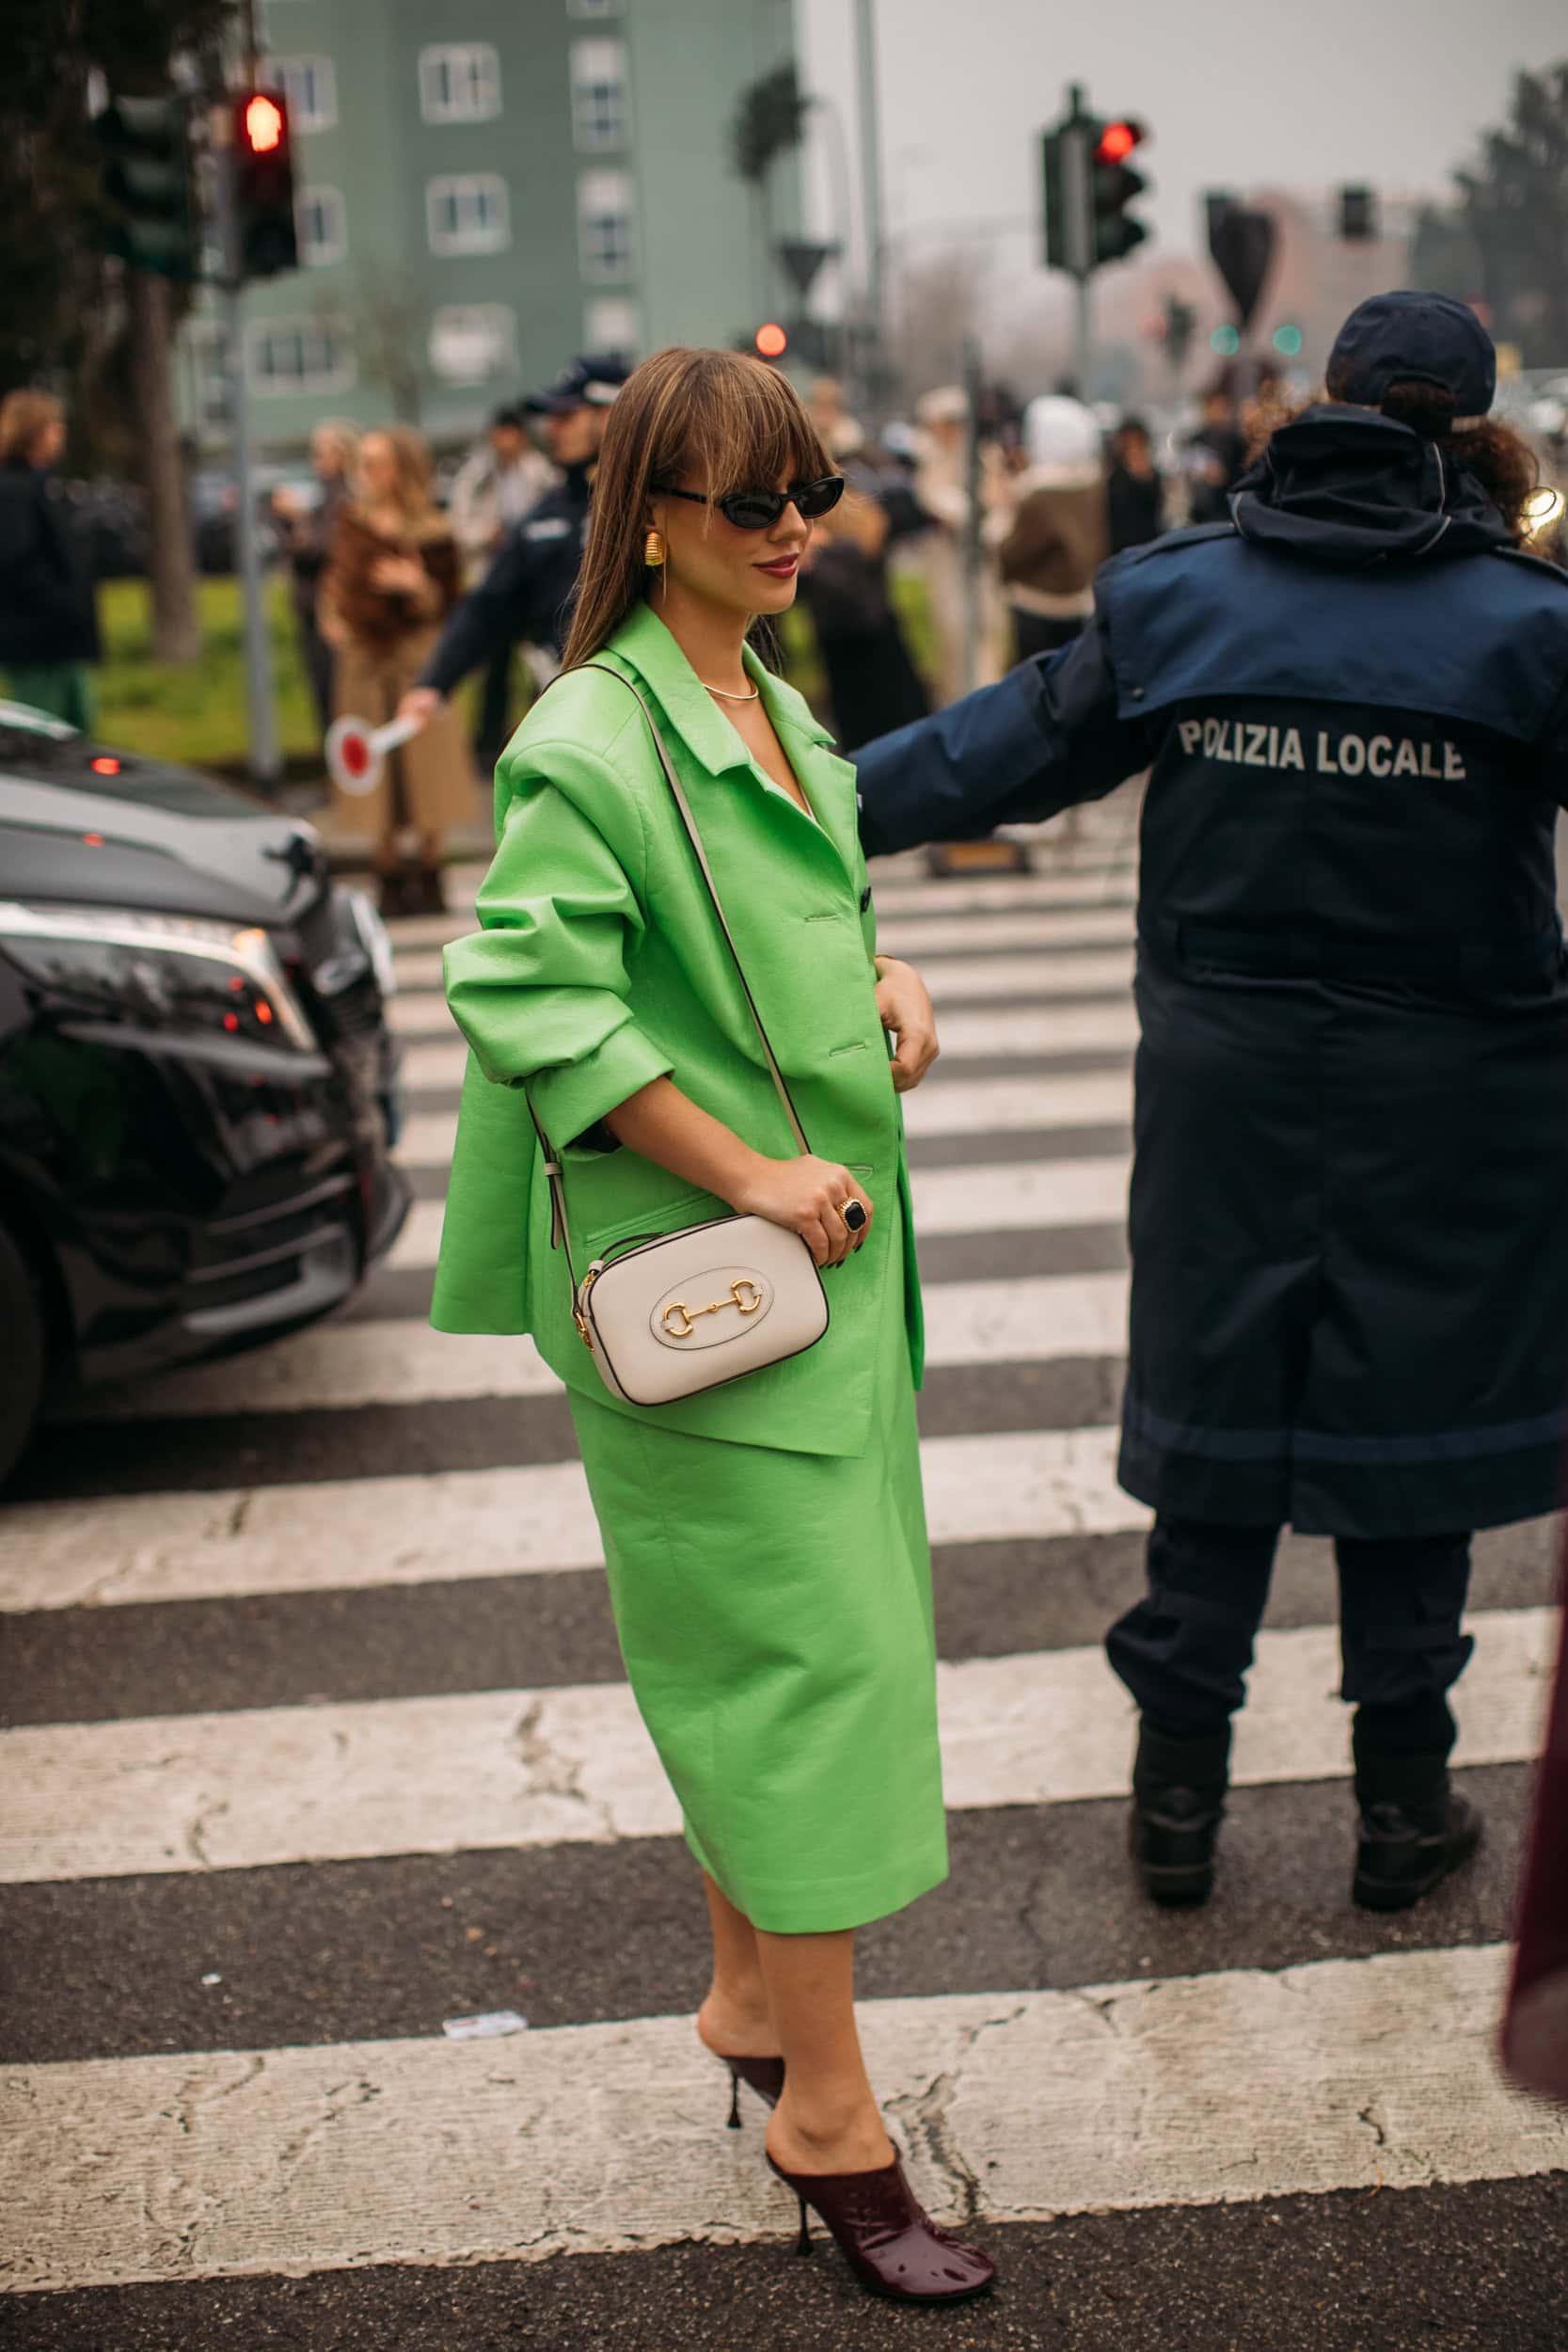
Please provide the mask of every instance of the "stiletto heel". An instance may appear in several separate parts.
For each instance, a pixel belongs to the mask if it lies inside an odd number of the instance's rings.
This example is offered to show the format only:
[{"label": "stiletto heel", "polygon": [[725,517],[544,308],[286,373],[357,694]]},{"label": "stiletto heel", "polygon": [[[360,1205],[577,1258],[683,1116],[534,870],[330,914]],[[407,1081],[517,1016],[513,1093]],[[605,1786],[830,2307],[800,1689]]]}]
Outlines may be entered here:
[{"label": "stiletto heel", "polygon": [[727,2126],[732,2129],[741,2129],[738,2092],[743,2082],[770,2107],[776,2106],[783,2092],[784,2076],[784,2061],[779,2058],[725,2057],[722,2060],[731,2074],[732,2096]]},{"label": "stiletto heel", "polygon": [[995,2267],[989,2258],[931,2221],[910,2190],[897,2156],[887,2168],[841,2175],[793,2174],[768,2155],[768,2168],[797,2195],[802,2217],[797,2252],[810,2251],[808,2208],[814,2209],[830,2231],[860,2283],[869,2291],[901,2300],[925,2303],[955,2303],[985,2292],[994,2281]]}]

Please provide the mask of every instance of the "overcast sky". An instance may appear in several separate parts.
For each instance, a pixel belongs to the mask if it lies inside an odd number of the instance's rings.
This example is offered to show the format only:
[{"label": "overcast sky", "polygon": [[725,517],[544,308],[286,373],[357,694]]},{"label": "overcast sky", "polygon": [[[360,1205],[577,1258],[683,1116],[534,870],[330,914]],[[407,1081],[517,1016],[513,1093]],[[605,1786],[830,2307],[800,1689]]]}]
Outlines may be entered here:
[{"label": "overcast sky", "polygon": [[[1482,128],[1504,118],[1513,72],[1568,58],[1568,10],[1561,0],[876,0],[888,235],[911,255],[937,249],[946,230],[980,221],[1032,221],[1037,206],[1037,133],[1057,114],[1066,83],[1084,81],[1097,111],[1139,116],[1154,134],[1139,163],[1154,186],[1141,206],[1164,250],[1201,250],[1197,201],[1204,186],[1370,182],[1390,189],[1440,191]],[[805,87],[836,98],[855,139],[854,0],[796,0]],[[831,183],[824,159],[814,171],[817,228],[831,234]],[[1022,260],[1029,230],[1016,230]]]}]

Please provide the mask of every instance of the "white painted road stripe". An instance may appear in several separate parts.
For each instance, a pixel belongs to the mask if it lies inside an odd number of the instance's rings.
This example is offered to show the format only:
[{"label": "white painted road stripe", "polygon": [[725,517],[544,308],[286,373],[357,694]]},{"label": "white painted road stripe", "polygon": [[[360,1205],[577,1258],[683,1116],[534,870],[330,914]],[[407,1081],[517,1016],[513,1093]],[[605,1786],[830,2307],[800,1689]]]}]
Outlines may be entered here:
[{"label": "white painted road stripe", "polygon": [[[1085,870],[1069,869],[1021,876],[940,880],[895,879],[874,865],[871,876],[879,926],[883,917],[926,919],[932,916],[1087,911],[1102,914],[1121,910],[1128,924],[1134,902],[1134,862],[1131,853],[1110,866],[1101,860]],[[476,865],[448,876],[452,907],[444,914],[398,919],[390,928],[397,951],[436,948],[476,929],[472,902],[485,869]]]},{"label": "white painted road stripe", "polygon": [[[879,951],[917,962],[924,957],[957,957],[978,950],[1008,949],[1067,952],[1085,947],[1125,946],[1131,954],[1133,933],[1132,911],[1124,903],[1104,907],[990,914],[981,914],[895,916],[878,926]],[[443,981],[440,946],[402,946],[401,933],[395,958],[399,986],[404,989],[440,991]],[[449,932],[453,937],[465,935],[461,929]]]},{"label": "white painted road stripe", "polygon": [[[787,2236],[796,2208],[759,2161],[756,2131],[723,2131],[721,2076],[681,2016],[530,2031],[504,2041],[402,2040],[14,2067],[8,2074],[9,2286],[37,2290],[398,2264],[435,2265]],[[1568,2117],[1503,2085],[1492,2051],[1509,1961],[1504,1947],[1471,1947],[1054,1991],[866,2001],[858,2010],[870,2070],[911,2159],[912,2185],[939,2219],[960,2223],[975,2181],[988,2225],[1040,2220],[1069,2212],[1142,2209],[1541,2175],[1568,2166]]]},{"label": "white painted road stripe", "polygon": [[[529,1338],[453,1335],[434,1330],[420,1319],[322,1325],[257,1351],[83,1397],[76,1420],[135,1419],[349,1408],[375,1404],[414,1405],[436,1399],[537,1396],[561,1391]],[[1122,1272],[1020,1279],[934,1284],[926,1287],[927,1362],[933,1367],[1001,1362],[1037,1362],[1078,1356],[1119,1356],[1125,1348],[1129,1277]]]},{"label": "white painted road stripe", "polygon": [[[942,1053],[948,1061],[1011,1056],[1050,1057],[1084,1052],[1130,1051],[1137,1042],[1137,1019],[1129,994],[1127,1001],[1064,1003],[1054,1008],[949,1013],[938,1022]],[[458,1089],[464,1075],[467,1050],[455,1031],[450,1040],[405,1044],[402,1061],[403,1083],[412,1089]]]},{"label": "white painted road stripe", "polygon": [[[1117,949],[1063,956],[1018,954],[973,958],[948,965],[939,962],[925,969],[924,977],[938,1012],[943,1006],[972,999],[1031,999],[1110,997],[1131,990],[1133,960],[1130,944]],[[450,1035],[454,1025],[442,995],[433,990],[394,997],[387,1010],[393,1033],[411,1041]]]},{"label": "white painted road stripe", "polygon": [[[303,1483],[286,1486],[10,1504],[0,1516],[0,1612],[427,1583],[460,1578],[564,1571],[599,1565],[603,1556],[579,1463]],[[927,1438],[920,1450],[931,1540],[948,1543],[1124,1532],[1147,1527],[1150,1515],[1115,1485],[1117,1431],[1099,1428]]]},{"label": "white painted road stripe", "polygon": [[[1012,1080],[965,1080],[949,1075],[941,1063],[926,1084],[902,1097],[906,1132],[912,1138],[1053,1130],[1065,1127],[1132,1122],[1131,1069],[1053,1077],[1029,1073]],[[404,1166],[449,1167],[456,1128],[456,1111],[416,1113],[406,1120],[396,1155]]]},{"label": "white painted road stripe", "polygon": [[[682,1817],[625,1683],[241,1710],[0,1731],[0,1880],[8,1883],[214,1869],[678,1835]],[[1113,1797],[1127,1788],[1132,1708],[1098,1646],[943,1662],[938,1670],[946,1802],[956,1811]],[[1243,1786],[1336,1778],[1349,1771],[1347,1712],[1338,1700],[1338,1630],[1317,1626],[1260,1635],[1248,1706],[1237,1724],[1233,1775]],[[1476,1656],[1465,1677],[1459,1764],[1520,1763],[1538,1754],[1546,1682],[1555,1655],[1557,1613],[1538,1608],[1478,1615]]]},{"label": "white painted road stripe", "polygon": [[[911,1176],[915,1224],[918,1237],[1120,1223],[1125,1213],[1130,1160],[1124,1155],[917,1170]],[[416,1200],[387,1263],[409,1270],[436,1264],[445,1203]]]}]

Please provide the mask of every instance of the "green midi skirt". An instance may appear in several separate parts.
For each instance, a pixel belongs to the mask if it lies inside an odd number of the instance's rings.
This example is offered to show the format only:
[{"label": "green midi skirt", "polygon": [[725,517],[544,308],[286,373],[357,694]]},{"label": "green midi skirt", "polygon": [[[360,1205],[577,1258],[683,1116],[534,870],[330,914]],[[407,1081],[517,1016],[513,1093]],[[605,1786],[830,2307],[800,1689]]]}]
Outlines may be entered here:
[{"label": "green midi skirt", "polygon": [[901,1908],[945,1878],[947,1859],[937,1728],[930,1565],[923,1503],[914,1401],[903,1320],[901,1269],[896,1243],[886,1266],[878,1343],[877,1406],[863,1454],[829,1457],[703,1438],[635,1420],[573,1391],[570,1403],[604,1548],[619,1641],[634,1696],[683,1810],[690,1850],[734,1904],[762,1930],[787,1934],[850,1929]]}]

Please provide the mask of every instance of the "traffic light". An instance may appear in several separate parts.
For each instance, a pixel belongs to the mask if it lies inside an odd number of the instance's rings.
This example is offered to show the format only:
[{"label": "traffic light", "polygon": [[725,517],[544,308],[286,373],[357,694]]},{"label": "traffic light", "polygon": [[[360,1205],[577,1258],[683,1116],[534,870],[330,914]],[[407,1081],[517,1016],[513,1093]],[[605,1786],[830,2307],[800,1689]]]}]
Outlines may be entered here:
[{"label": "traffic light", "polygon": [[1148,237],[1148,225],[1129,215],[1126,208],[1148,185],[1143,176],[1128,166],[1127,159],[1148,135],[1143,125],[1131,119],[1119,119],[1100,124],[1092,153],[1091,201],[1092,246],[1094,265],[1123,258]]},{"label": "traffic light", "polygon": [[194,201],[185,102],[178,96],[112,98],[95,119],[94,130],[104,159],[103,188],[107,210],[106,248],[135,268],[175,278],[193,279],[198,269],[198,228]]},{"label": "traffic light", "polygon": [[1100,118],[1083,109],[1081,88],[1073,86],[1069,114],[1042,135],[1042,164],[1046,263],[1084,280],[1105,262],[1125,257],[1149,235],[1146,224],[1128,215],[1127,207],[1148,183],[1126,161],[1148,135],[1144,125],[1128,118]]},{"label": "traffic light", "polygon": [[780,360],[789,348],[789,337],[784,326],[776,323],[766,323],[757,329],[754,338],[754,347],[757,354],[770,362]]},{"label": "traffic light", "polygon": [[1069,190],[1081,199],[1082,192],[1076,133],[1069,124],[1059,124],[1043,134],[1042,149],[1045,265],[1078,274],[1079,262],[1069,232],[1072,223],[1069,208]]},{"label": "traffic light", "polygon": [[1179,373],[1185,363],[1198,321],[1197,307],[1172,292],[1165,296],[1164,317],[1164,340],[1167,357],[1172,369]]},{"label": "traffic light", "polygon": [[286,102],[280,91],[254,88],[241,93],[233,102],[234,199],[239,275],[242,279],[269,278],[298,267],[292,145]]},{"label": "traffic light", "polygon": [[1377,202],[1375,189],[1364,184],[1346,184],[1339,189],[1339,237],[1346,242],[1370,241],[1378,235]]}]

